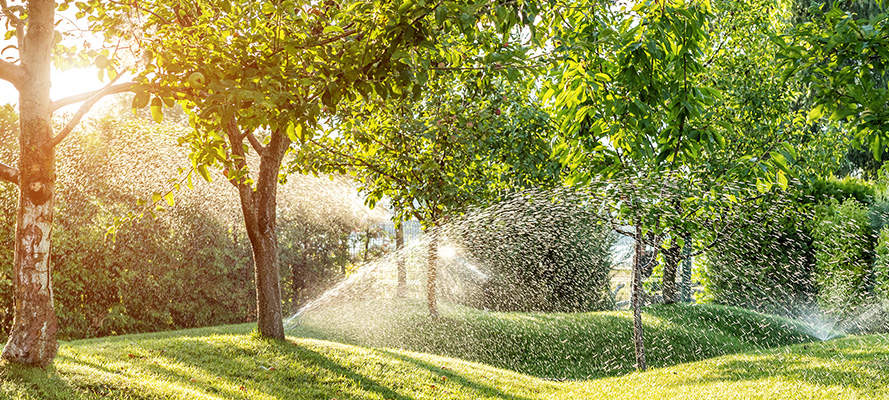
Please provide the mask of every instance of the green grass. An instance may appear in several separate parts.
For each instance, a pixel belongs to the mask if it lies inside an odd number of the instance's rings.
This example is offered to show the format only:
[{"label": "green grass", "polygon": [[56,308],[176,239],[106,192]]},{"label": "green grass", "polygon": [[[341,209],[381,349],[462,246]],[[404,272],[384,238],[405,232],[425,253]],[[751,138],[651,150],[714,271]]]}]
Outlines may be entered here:
[{"label": "green grass", "polygon": [[[249,324],[153,334],[123,336],[64,343],[53,366],[44,371],[0,362],[0,398],[23,399],[327,399],[492,399],[529,400],[533,399],[662,398],[759,398],[868,399],[889,398],[889,335],[847,337],[825,342],[810,342],[767,349],[786,341],[806,340],[796,335],[789,322],[735,309],[699,307],[656,307],[648,310],[649,361],[656,365],[670,365],[645,372],[577,381],[557,382],[477,362],[445,356],[390,348],[358,346],[296,336],[283,343],[256,339]],[[611,328],[620,328],[628,317],[622,313],[570,315],[478,313],[451,307],[447,321],[439,325],[404,318],[416,330],[399,333],[417,342],[423,330],[429,330],[436,340],[455,340],[454,334],[470,333],[482,335],[480,325],[501,330],[485,335],[488,345],[499,337],[503,345],[519,343],[514,335],[527,328],[526,344],[545,339],[545,332],[553,329],[555,339],[547,339],[546,344],[561,343],[549,353],[553,355],[573,354],[575,358],[552,362],[540,368],[597,363],[617,338],[586,324],[604,321]],[[658,354],[667,354],[666,339],[686,340],[684,332],[701,334],[707,341],[673,348],[668,363],[657,360]],[[340,313],[338,334],[364,340],[391,341],[397,333],[362,336],[343,325],[350,316]],[[730,353],[731,348],[741,352],[677,364],[673,360],[691,349]],[[297,332],[333,335],[332,323],[319,327],[306,318]],[[608,342],[583,342],[598,346],[591,350],[570,350],[585,333]],[[523,349],[500,349],[515,358]],[[533,358],[545,353],[537,350],[524,353]],[[414,306],[395,303],[395,309]],[[434,340],[426,346],[444,346]],[[630,337],[620,337],[621,343],[630,341]],[[475,349],[474,355],[489,354]],[[352,316],[355,325],[363,323]]]},{"label": "green grass", "polygon": [[[342,304],[307,313],[291,333],[295,335],[364,346],[398,348],[459,358],[487,364],[543,378],[560,379],[587,379],[624,374],[635,370],[631,315],[629,311],[567,314],[486,312],[454,305],[442,305],[443,320],[439,322],[430,321],[424,304],[410,300],[387,300]],[[803,325],[786,319],[731,307],[708,305],[649,306],[643,319],[649,363],[656,368],[749,350],[812,341]]]}]

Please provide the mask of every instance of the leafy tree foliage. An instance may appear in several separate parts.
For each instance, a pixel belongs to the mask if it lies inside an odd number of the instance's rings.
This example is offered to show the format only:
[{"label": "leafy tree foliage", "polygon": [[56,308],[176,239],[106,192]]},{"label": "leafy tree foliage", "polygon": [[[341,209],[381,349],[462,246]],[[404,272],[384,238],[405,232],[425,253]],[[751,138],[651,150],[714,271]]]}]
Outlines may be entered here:
[{"label": "leafy tree foliage", "polygon": [[807,115],[810,120],[825,118],[834,121],[845,121],[854,133],[853,142],[856,146],[870,149],[875,158],[880,159],[884,148],[889,139],[886,127],[889,92],[886,86],[886,63],[889,58],[886,35],[886,14],[882,13],[859,19],[852,13],[837,7],[819,5],[808,8],[809,20],[796,26],[787,34],[775,39],[781,47],[781,55],[786,67],[786,77],[798,72],[808,87],[816,104]]},{"label": "leafy tree foliage", "polygon": [[[479,87],[477,83],[462,84],[449,80],[429,81],[421,102],[407,100],[387,103],[360,103],[342,113],[336,129],[324,137],[310,141],[292,165],[318,173],[332,170],[355,175],[371,207],[385,196],[396,211],[396,218],[417,218],[430,233],[447,218],[457,216],[472,207],[490,204],[514,188],[552,184],[558,171],[556,163],[550,160],[550,148],[547,140],[551,131],[548,117],[543,111],[523,102],[525,97],[508,86],[499,90],[490,81]],[[428,256],[429,291],[434,292],[436,254],[434,238]],[[434,295],[430,294],[430,312],[435,316]]]}]

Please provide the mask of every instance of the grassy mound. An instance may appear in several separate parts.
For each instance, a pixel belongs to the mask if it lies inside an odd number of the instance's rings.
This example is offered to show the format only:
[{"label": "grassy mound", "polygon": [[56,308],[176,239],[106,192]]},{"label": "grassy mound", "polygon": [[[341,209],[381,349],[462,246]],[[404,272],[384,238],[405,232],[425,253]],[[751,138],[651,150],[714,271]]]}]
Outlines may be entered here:
[{"label": "grassy mound", "polygon": [[0,398],[21,399],[344,399],[501,399],[518,400],[549,399],[648,398],[745,399],[758,398],[865,399],[889,398],[889,336],[848,337],[841,339],[724,356],[646,372],[582,382],[556,382],[464,360],[400,350],[376,349],[296,337],[282,343],[259,340],[249,333],[250,326],[242,325],[159,334],[137,335],[64,343],[53,367],[47,370],[25,368],[0,362]]},{"label": "grassy mound", "polygon": [[[386,300],[334,305],[311,311],[302,316],[299,324],[291,333],[295,335],[371,347],[389,347],[461,358],[548,379],[586,379],[624,374],[633,371],[635,362],[630,312],[607,312],[567,314],[486,312],[454,305],[443,305],[441,321],[430,321],[424,303],[408,300]],[[806,327],[790,320],[731,307],[704,305],[672,305],[647,308],[643,319],[649,366],[660,367],[745,351],[805,342],[813,340],[806,332]]]}]

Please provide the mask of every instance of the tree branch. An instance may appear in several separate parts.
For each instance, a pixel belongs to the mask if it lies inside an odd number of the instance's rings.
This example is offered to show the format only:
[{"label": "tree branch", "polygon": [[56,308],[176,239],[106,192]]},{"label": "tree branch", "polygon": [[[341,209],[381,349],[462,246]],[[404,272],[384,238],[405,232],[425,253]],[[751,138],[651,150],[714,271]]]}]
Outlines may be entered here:
[{"label": "tree branch", "polygon": [[258,154],[262,155],[266,149],[261,143],[258,139],[253,132],[246,132],[244,134],[251,145]]},{"label": "tree branch", "polygon": [[19,183],[19,171],[15,168],[11,166],[7,165],[3,163],[0,163],[0,180],[4,181],[18,185]]},{"label": "tree branch", "polygon": [[[90,92],[83,93],[58,100],[52,102],[51,109],[54,112],[61,108],[77,103],[86,101],[89,102],[95,97],[97,101],[103,97],[108,95],[127,92],[131,90],[135,83],[128,83],[114,84],[115,79],[109,85],[102,89]],[[120,77],[122,73],[117,76]]]},{"label": "tree branch", "polygon": [[7,81],[11,83],[16,87],[20,86],[24,79],[25,75],[24,69],[20,66],[4,60],[0,60],[0,78]]},{"label": "tree branch", "polygon": [[[85,114],[100,100],[107,95],[115,93],[120,93],[129,90],[133,85],[133,83],[127,83],[118,85],[114,85],[114,81],[122,75],[118,75],[115,79],[110,82],[108,86],[103,89],[93,93],[81,106],[62,130],[46,144],[50,148],[54,147],[64,140],[77,125]],[[55,101],[52,106],[55,107],[56,103]]]}]

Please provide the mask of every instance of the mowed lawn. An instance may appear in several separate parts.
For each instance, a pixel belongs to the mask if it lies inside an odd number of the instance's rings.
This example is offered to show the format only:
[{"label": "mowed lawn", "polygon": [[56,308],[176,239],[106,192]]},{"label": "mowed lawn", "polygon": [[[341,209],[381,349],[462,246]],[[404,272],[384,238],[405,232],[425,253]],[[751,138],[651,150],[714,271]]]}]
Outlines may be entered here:
[{"label": "mowed lawn", "polygon": [[[764,319],[759,325],[729,324],[735,330],[712,328],[713,334],[724,336],[726,353],[690,362],[659,362],[657,350],[649,353],[649,362],[662,366],[643,373],[612,371],[612,376],[563,380],[557,377],[541,377],[481,362],[390,347],[360,346],[298,336],[299,329],[285,342],[264,341],[253,336],[251,325],[226,326],[174,332],[122,336],[64,343],[52,368],[41,370],[0,363],[0,397],[14,399],[240,399],[482,399],[691,398],[854,399],[889,398],[889,335],[851,336],[824,342],[804,342],[786,346],[754,337],[748,329],[765,329]],[[701,329],[687,319],[703,317],[695,313],[741,318],[749,312],[733,308],[686,307],[650,308],[649,320],[650,340],[657,341],[662,329]],[[576,354],[576,359],[552,360],[538,369],[550,371],[556,367],[600,362],[594,350],[553,349],[552,354]],[[452,330],[453,321],[440,323],[435,333],[440,340],[448,331],[463,335],[471,324],[468,317],[450,316],[464,322]],[[484,313],[487,323],[498,320],[510,321],[519,314]],[[516,343],[504,321],[500,336],[507,345]],[[611,336],[604,335],[600,353],[614,352]],[[721,344],[712,340],[694,347],[677,346],[675,352]],[[610,318],[629,318],[621,313],[602,313]],[[576,326],[585,320],[568,319],[568,326]],[[552,333],[561,342],[570,336]],[[785,338],[795,338],[790,325]],[[550,324],[538,329],[556,329],[559,325]],[[521,348],[508,352],[514,358]],[[308,317],[301,329],[309,329]],[[684,358],[675,353],[669,360]],[[423,323],[415,329],[429,329]]]}]

